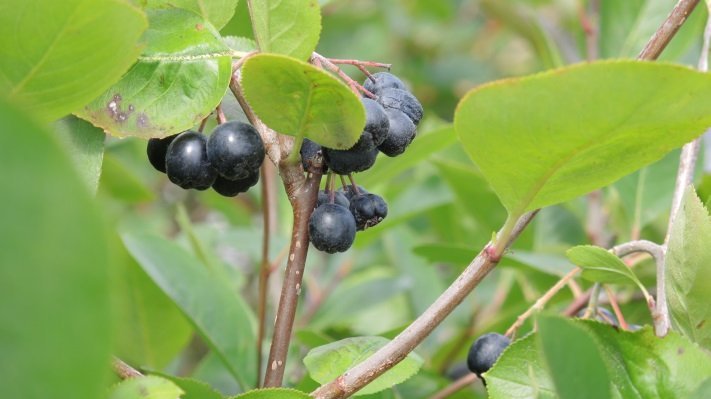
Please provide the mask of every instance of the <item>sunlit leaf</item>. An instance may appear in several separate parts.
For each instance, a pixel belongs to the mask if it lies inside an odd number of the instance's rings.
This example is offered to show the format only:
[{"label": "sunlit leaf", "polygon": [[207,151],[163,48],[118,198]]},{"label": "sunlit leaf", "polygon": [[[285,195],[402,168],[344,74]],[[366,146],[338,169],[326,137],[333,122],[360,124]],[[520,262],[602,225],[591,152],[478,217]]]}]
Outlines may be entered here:
[{"label": "sunlit leaf", "polygon": [[251,18],[254,29],[255,38],[262,52],[277,53],[287,55],[302,60],[308,60],[317,45],[321,29],[321,16],[318,1],[314,0],[292,0],[288,1],[276,0],[248,0]]}]

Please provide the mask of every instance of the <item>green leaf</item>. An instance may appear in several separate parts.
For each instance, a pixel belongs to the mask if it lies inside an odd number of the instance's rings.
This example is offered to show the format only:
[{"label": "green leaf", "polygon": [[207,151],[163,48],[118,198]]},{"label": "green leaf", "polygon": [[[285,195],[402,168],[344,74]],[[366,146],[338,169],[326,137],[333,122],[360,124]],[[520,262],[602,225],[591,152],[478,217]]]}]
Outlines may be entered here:
[{"label": "green leaf", "polygon": [[309,59],[318,42],[321,29],[321,19],[319,3],[315,0],[292,0],[288,1],[276,0],[248,0],[252,24],[255,38],[262,52],[277,53],[287,55],[304,61]]},{"label": "green leaf", "polygon": [[569,260],[574,264],[582,268],[582,277],[593,282],[612,284],[625,284],[631,282],[639,286],[642,290],[646,292],[645,288],[632,270],[618,257],[603,248],[595,246],[584,245],[574,247],[568,250],[566,254]]},{"label": "green leaf", "polygon": [[425,134],[418,134],[417,139],[413,141],[407,150],[406,156],[392,157],[385,157],[381,156],[373,167],[366,171],[358,175],[358,183],[366,187],[370,187],[382,182],[386,182],[402,173],[411,169],[429,158],[434,154],[439,152],[449,147],[456,142],[456,136],[452,126],[447,126]]},{"label": "green leaf", "polygon": [[137,63],[115,84],[88,105],[79,111],[78,115],[116,136],[163,137],[191,128],[212,112],[220,102],[228,86],[231,74],[231,50],[224,45],[218,33],[207,21],[190,11],[179,9],[153,10],[148,12],[150,25],[143,38],[147,46]]},{"label": "green leaf", "polygon": [[686,191],[680,211],[672,227],[666,258],[666,290],[671,318],[676,329],[692,341],[711,351],[711,310],[708,305],[711,301],[711,252],[708,247],[711,240],[711,217],[691,186]]},{"label": "green leaf", "polygon": [[76,110],[98,95],[118,79],[136,59],[140,52],[137,42],[147,25],[146,19],[141,11],[120,0],[68,0],[64,1],[42,0],[29,1],[19,0],[8,0],[0,4],[0,48],[2,52],[0,59],[0,91],[12,101],[25,104],[26,108],[48,122]]},{"label": "green leaf", "polygon": [[103,166],[99,186],[100,190],[109,194],[113,197],[131,203],[149,202],[154,199],[156,195],[154,191],[142,181],[138,175],[126,166],[122,160],[118,157],[110,152],[106,152],[104,156]]},{"label": "green leaf", "polygon": [[534,333],[512,343],[503,353],[494,365],[484,376],[487,383],[486,388],[491,399],[520,399],[537,398],[541,399],[556,398],[554,384],[538,347]]},{"label": "green leaf", "polygon": [[419,245],[413,248],[413,253],[426,258],[429,262],[434,263],[440,262],[449,263],[455,265],[465,265],[473,259],[477,255],[477,250],[468,245],[445,243],[431,243]]},{"label": "green leaf", "polygon": [[179,387],[169,380],[158,376],[141,376],[143,377],[132,378],[125,380],[114,386],[109,396],[109,399],[180,399],[183,392]]},{"label": "green leaf", "polygon": [[97,190],[103,163],[105,134],[102,130],[95,127],[88,123],[73,116],[68,116],[55,122],[54,129],[61,141],[65,144],[68,151],[78,172],[82,175],[83,179],[90,193],[95,194]]},{"label": "green leaf", "polygon": [[284,388],[265,388],[263,389],[253,390],[237,396],[231,399],[310,399],[311,397],[306,393],[294,389]]},{"label": "green leaf", "polygon": [[519,79],[510,79],[481,86],[468,93],[460,103],[455,114],[455,128],[466,150],[478,166],[511,215],[519,215],[527,211],[566,201],[611,183],[619,178],[659,159],[668,152],[701,134],[711,123],[711,76],[677,65],[630,61],[615,61],[581,64]]},{"label": "green leaf", "polygon": [[205,383],[194,379],[182,378],[161,373],[156,373],[156,375],[171,381],[181,389],[184,393],[179,399],[223,399],[224,396]]},{"label": "green leaf", "polygon": [[236,36],[227,36],[223,38],[223,42],[231,49],[235,51],[246,52],[257,51],[257,45],[255,41],[249,38]]},{"label": "green leaf", "polygon": [[350,148],[359,138],[365,124],[365,112],[360,100],[347,86],[331,75],[311,65],[283,56],[271,54],[260,54],[248,59],[242,68],[242,82],[245,95],[250,105],[262,121],[276,132],[301,138],[305,137],[329,148],[340,149]]},{"label": "green leaf", "polygon": [[143,233],[137,234],[127,233],[122,236],[126,247],[141,266],[156,283],[178,306],[205,339],[207,344],[217,353],[230,371],[244,389],[250,388],[256,380],[253,364],[256,360],[255,339],[255,319],[248,306],[241,297],[235,295],[230,286],[176,243],[157,236]]},{"label": "green leaf", "polygon": [[[336,378],[374,353],[390,341],[386,339],[375,336],[355,337],[345,339],[312,349],[304,359],[304,363],[312,378],[318,382],[324,384]],[[354,394],[356,396],[379,392],[404,381],[417,373],[424,361],[412,351],[405,359]]]},{"label": "green leaf", "polygon": [[706,399],[710,397],[711,397],[711,377],[704,382],[698,388],[689,398],[690,399]]},{"label": "green leaf", "polygon": [[218,30],[225,26],[230,20],[234,14],[239,0],[147,0],[146,7],[155,9],[178,8],[189,10],[199,15],[205,20],[211,23]]},{"label": "green leaf", "polygon": [[543,316],[538,319],[539,332],[538,336],[542,351],[557,392],[561,398],[582,399],[586,398],[595,399],[610,398],[610,389],[609,376],[598,347],[593,338],[585,329],[572,321],[557,317]]},{"label": "green leaf", "polygon": [[0,285],[2,289],[0,304],[0,385],[3,397],[29,399],[59,398],[92,399],[103,397],[110,367],[110,311],[108,291],[108,262],[106,238],[101,214],[97,210],[73,165],[56,136],[42,129],[29,117],[0,99],[0,157],[3,167],[2,177],[3,191],[0,197]]},{"label": "green leaf", "polygon": [[[573,322],[591,334],[598,345],[609,374],[613,397],[626,399],[659,398],[678,398],[687,397],[699,387],[707,378],[711,377],[711,357],[697,346],[673,331],[661,340],[655,336],[651,328],[646,327],[634,333],[623,331],[609,325],[591,321],[578,320]],[[505,398],[555,397],[551,375],[544,366],[543,355],[536,344],[536,333],[515,342],[503,353],[499,360],[485,376],[489,393],[492,399]],[[577,343],[573,342],[572,346],[565,346],[571,353],[578,353]]]},{"label": "green leaf", "polygon": [[129,363],[159,369],[166,367],[188,343],[194,330],[176,306],[160,289],[130,256],[120,242],[115,245],[119,249],[111,255],[118,267],[112,282],[112,298],[114,306],[114,354]]},{"label": "green leaf", "polygon": [[512,262],[515,266],[522,267],[527,267],[548,274],[563,277],[572,270],[575,266],[568,262],[566,258],[561,255],[532,252],[517,250],[506,254],[502,263],[502,267],[505,263]]}]

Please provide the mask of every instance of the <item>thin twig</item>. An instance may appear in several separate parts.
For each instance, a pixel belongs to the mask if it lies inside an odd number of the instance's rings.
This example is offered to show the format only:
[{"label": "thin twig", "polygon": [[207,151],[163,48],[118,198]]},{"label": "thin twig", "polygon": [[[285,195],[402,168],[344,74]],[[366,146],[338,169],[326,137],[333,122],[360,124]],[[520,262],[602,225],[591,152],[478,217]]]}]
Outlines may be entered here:
[{"label": "thin twig", "polygon": [[656,60],[697,5],[700,0],[679,0],[676,5],[661,26],[657,30],[638,56],[638,59],[645,60]]},{"label": "thin twig", "polygon": [[127,379],[131,378],[142,377],[143,375],[142,373],[129,365],[120,359],[115,356],[112,360],[112,367],[116,375],[122,379]]},{"label": "thin twig", "polygon": [[623,314],[619,306],[618,302],[614,293],[609,285],[605,285],[605,290],[611,306],[617,318],[620,327],[625,330],[629,330],[629,326],[625,319]]},{"label": "thin twig", "polygon": [[510,326],[505,335],[512,339],[514,338],[517,331],[534,312],[541,310],[558,292],[566,286],[568,282],[574,278],[581,269],[576,267],[569,272],[557,282],[527,310],[517,318],[515,322]]},{"label": "thin twig", "polygon": [[332,381],[312,392],[311,396],[320,399],[344,398],[349,396],[400,362],[442,322],[486,276],[496,265],[504,252],[518,236],[533,218],[537,211],[523,215],[516,221],[509,220],[499,232],[494,242],[490,242],[473,260],[457,279],[436,299],[434,303],[401,333],[371,356]]},{"label": "thin twig", "polygon": [[376,96],[346,74],[336,65],[327,58],[322,56],[319,54],[314,52],[311,58],[313,63],[317,63],[322,66],[326,69],[334,73],[338,76],[358,95],[362,93],[370,98],[376,98]]},{"label": "thin twig", "polygon": [[461,377],[449,385],[433,395],[429,399],[445,399],[464,388],[470,385],[478,380],[478,377],[474,373],[470,373]]},{"label": "thin twig", "polygon": [[599,48],[599,25],[598,20],[600,4],[600,0],[590,0],[587,9],[581,1],[579,8],[579,19],[585,35],[586,58],[588,62],[594,61],[598,58]]}]

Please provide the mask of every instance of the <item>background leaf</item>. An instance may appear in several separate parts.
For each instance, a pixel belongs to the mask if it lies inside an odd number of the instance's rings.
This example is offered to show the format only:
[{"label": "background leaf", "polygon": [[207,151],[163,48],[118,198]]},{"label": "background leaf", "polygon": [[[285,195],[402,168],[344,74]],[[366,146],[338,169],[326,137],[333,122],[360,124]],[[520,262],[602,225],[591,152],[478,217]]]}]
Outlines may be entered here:
[{"label": "background leaf", "polygon": [[708,305],[711,301],[711,252],[708,247],[711,240],[711,217],[695,193],[694,189],[690,186],[686,191],[681,209],[672,227],[666,258],[666,286],[669,309],[675,328],[692,341],[711,351],[711,310]]},{"label": "background leaf", "polygon": [[[369,337],[356,337],[348,338],[312,349],[304,359],[304,363],[312,378],[323,385],[332,380],[367,358],[390,341],[381,337],[371,336]],[[419,370],[424,361],[412,351],[405,359],[354,394],[356,396],[379,392],[403,381],[409,378]]]},{"label": "background leaf", "polygon": [[[455,114],[455,128],[466,150],[479,167],[509,212],[514,215],[571,199],[608,184],[633,171],[657,160],[670,151],[702,133],[711,122],[711,116],[706,112],[711,102],[711,77],[686,68],[668,64],[626,61],[581,64],[529,77],[502,81],[474,89],[461,101]],[[548,111],[556,109],[556,118],[551,118]]]},{"label": "background leaf", "polygon": [[146,0],[146,7],[151,8],[171,8],[175,7],[189,10],[199,15],[205,20],[211,23],[218,30],[225,26],[233,16],[239,0]]},{"label": "background leaf", "polygon": [[101,216],[67,155],[56,137],[38,127],[34,121],[0,99],[0,157],[3,166],[2,185],[7,188],[0,197],[0,243],[0,289],[2,296],[0,303],[0,384],[3,396],[10,398],[37,399],[54,397],[59,398],[92,399],[103,397],[110,361],[110,327],[108,292],[108,260],[105,234]]},{"label": "background leaf", "polygon": [[539,334],[538,338],[557,392],[561,398],[581,399],[585,398],[598,399],[610,398],[610,378],[597,345],[591,335],[583,328],[571,321],[558,317],[543,316],[538,319]]},{"label": "background leaf", "polygon": [[225,94],[231,75],[231,50],[224,45],[217,31],[203,18],[192,12],[181,9],[149,10],[149,28],[142,39],[148,44],[138,62],[115,84],[80,111],[78,115],[116,136],[163,137],[191,128],[212,112]]},{"label": "background leaf", "polygon": [[280,133],[297,137],[305,137],[329,148],[342,149],[350,148],[359,138],[365,124],[365,112],[360,100],[347,86],[331,75],[313,66],[284,56],[269,54],[259,54],[248,59],[242,67],[242,83],[247,100],[261,120],[271,128]]},{"label": "background leaf", "polygon": [[120,77],[136,59],[140,52],[137,41],[147,26],[146,18],[139,10],[120,0],[68,0],[59,2],[50,0],[4,0],[0,6],[0,91],[11,100],[25,105],[28,109],[49,122],[76,110],[97,96]]},{"label": "background leaf", "polygon": [[109,399],[180,399],[183,392],[179,387],[169,380],[158,376],[143,376],[125,380],[114,386],[109,396]]},{"label": "background leaf", "polygon": [[127,233],[122,236],[128,250],[146,272],[167,295],[175,302],[205,339],[207,344],[217,353],[230,371],[244,389],[248,389],[256,380],[253,364],[256,360],[255,339],[255,319],[246,303],[238,296],[234,294],[228,284],[219,278],[177,244],[157,236],[146,234],[131,234]]},{"label": "background leaf", "polygon": [[255,38],[262,52],[284,54],[305,61],[309,59],[318,42],[321,29],[321,21],[320,8],[317,0],[292,0],[288,1],[276,0],[248,0],[251,19]]},{"label": "background leaf", "polygon": [[222,399],[225,397],[205,383],[194,379],[183,378],[162,374],[157,374],[161,377],[170,380],[184,392],[180,399]]},{"label": "background leaf", "polygon": [[73,116],[68,116],[55,122],[54,129],[69,153],[72,159],[76,169],[81,176],[90,193],[95,194],[97,190],[101,173],[104,153],[104,147],[105,135],[103,131],[95,127],[89,123]]}]

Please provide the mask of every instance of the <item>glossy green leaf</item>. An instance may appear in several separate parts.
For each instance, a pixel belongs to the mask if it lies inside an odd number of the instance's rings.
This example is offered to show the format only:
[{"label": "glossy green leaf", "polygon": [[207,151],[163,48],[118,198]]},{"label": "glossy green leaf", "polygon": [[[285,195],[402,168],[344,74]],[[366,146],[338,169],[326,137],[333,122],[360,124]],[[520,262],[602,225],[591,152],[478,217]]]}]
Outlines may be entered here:
[{"label": "glossy green leaf", "polygon": [[255,38],[262,52],[284,54],[305,61],[309,59],[318,42],[321,29],[321,16],[318,1],[314,0],[292,0],[288,1],[276,0],[248,0],[250,14]]},{"label": "glossy green leaf", "polygon": [[233,292],[230,286],[176,243],[154,235],[125,233],[122,238],[128,250],[153,280],[178,306],[205,339],[207,343],[218,355],[243,388],[249,388],[256,378],[253,365],[256,360],[255,341],[255,319],[247,304]]},{"label": "glossy green leaf", "polygon": [[253,390],[237,396],[231,399],[310,399],[310,396],[306,393],[294,389],[284,388],[265,388],[263,389]]},{"label": "glossy green leaf", "polygon": [[419,135],[407,148],[406,156],[392,157],[380,156],[374,166],[368,170],[358,175],[358,183],[366,187],[370,187],[376,184],[389,181],[391,179],[425,161],[438,152],[447,148],[456,142],[456,136],[452,127],[447,126],[428,133]]},{"label": "glossy green leaf", "polygon": [[95,194],[97,190],[103,163],[105,134],[102,130],[95,127],[89,123],[73,116],[68,116],[54,123],[54,129],[61,141],[65,144],[68,151],[78,172],[82,175],[83,180],[91,194]]},{"label": "glossy green leaf", "polygon": [[[376,336],[366,336],[348,338],[325,345],[311,350],[304,359],[304,363],[312,378],[322,384],[329,382],[364,360],[388,343],[387,339]],[[423,361],[416,353],[411,352],[406,358],[376,379],[354,394],[354,396],[364,395],[378,392],[400,383],[417,373],[422,365]]]},{"label": "glossy green leaf", "polygon": [[[620,330],[609,325],[596,322],[580,320],[573,322],[591,334],[598,345],[609,374],[612,391],[612,397],[628,399],[657,398],[677,398],[686,397],[699,388],[702,383],[711,376],[711,357],[697,346],[673,331],[663,339],[656,337],[649,326],[633,333]],[[543,354],[536,345],[536,333],[512,344],[489,372],[485,374],[487,388],[492,399],[505,398],[555,397],[551,375],[544,366]],[[576,343],[567,349],[575,354],[578,349]]]},{"label": "glossy green leaf", "polygon": [[481,86],[471,91],[460,103],[455,114],[455,129],[470,156],[474,160],[509,212],[514,215],[571,199],[611,183],[623,176],[659,159],[671,150],[700,135],[711,122],[711,76],[678,65],[629,61],[616,61],[580,64],[528,77],[501,81]]},{"label": "glossy green leaf", "polygon": [[118,79],[136,59],[140,52],[140,47],[137,42],[147,25],[146,18],[141,11],[120,0],[67,0],[63,1],[43,0],[28,1],[20,0],[6,0],[0,6],[0,91],[12,101],[22,103],[31,111],[47,121],[56,119],[76,110],[98,95]]},{"label": "glossy green leaf", "polygon": [[179,399],[223,399],[224,396],[204,382],[193,379],[177,377],[160,373],[156,373],[161,377],[171,381],[183,391],[183,395]]},{"label": "glossy green leaf", "polygon": [[584,245],[574,247],[568,250],[566,254],[569,260],[574,264],[582,268],[582,277],[593,282],[615,284],[626,284],[633,283],[644,289],[644,287],[633,271],[618,257],[603,248],[595,246]]},{"label": "glossy green leaf", "polygon": [[0,100],[0,151],[3,191],[0,197],[0,285],[2,293],[0,303],[0,396],[8,398],[37,399],[55,398],[94,399],[102,397],[108,378],[110,359],[110,310],[108,296],[108,261],[106,239],[101,215],[97,210],[64,148],[55,136],[39,127],[31,118]]},{"label": "glossy green leaf", "polygon": [[610,378],[599,349],[592,336],[582,327],[572,321],[557,317],[543,316],[538,318],[539,340],[541,349],[559,397],[563,399],[600,399],[611,398],[610,392]]},{"label": "glossy green leaf", "polygon": [[705,348],[711,350],[711,309],[708,305],[711,301],[711,252],[708,247],[711,240],[711,217],[690,185],[685,194],[681,209],[672,227],[666,258],[666,288],[670,314],[676,329],[693,341]]},{"label": "glossy green leaf", "polygon": [[331,75],[311,65],[284,56],[271,54],[261,54],[248,59],[242,68],[242,82],[245,95],[250,105],[262,121],[278,133],[294,136],[298,138],[305,137],[329,148],[342,149],[350,148],[358,140],[365,124],[365,112],[360,100],[347,86]]},{"label": "glossy green leaf", "polygon": [[180,8],[189,10],[199,15],[205,20],[211,23],[218,30],[225,26],[230,20],[234,14],[239,0],[146,0],[146,8],[153,8],[161,9],[172,8]]},{"label": "glossy green leaf", "polygon": [[218,32],[203,18],[189,11],[180,9],[148,11],[150,25],[143,38],[147,46],[137,63],[115,84],[88,105],[79,111],[78,115],[115,136],[162,137],[191,128],[212,112],[225,94],[231,75],[231,50],[223,44]]},{"label": "glossy green leaf", "polygon": [[131,378],[123,381],[113,387],[108,399],[180,399],[183,392],[179,387],[169,380],[158,376],[141,376],[143,377]]}]

